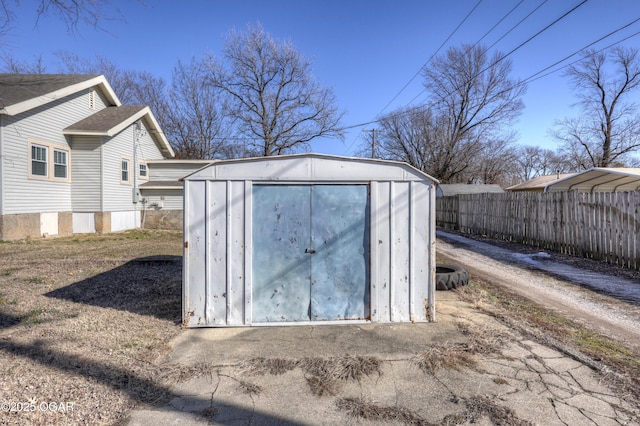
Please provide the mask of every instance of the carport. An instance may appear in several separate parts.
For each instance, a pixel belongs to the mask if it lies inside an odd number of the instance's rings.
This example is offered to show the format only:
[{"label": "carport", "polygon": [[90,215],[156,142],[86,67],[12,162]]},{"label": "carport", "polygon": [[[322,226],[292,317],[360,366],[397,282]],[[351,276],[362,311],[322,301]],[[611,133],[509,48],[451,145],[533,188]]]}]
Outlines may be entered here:
[{"label": "carport", "polygon": [[218,161],[184,178],[184,227],[183,324],[187,327],[312,324],[331,324],[349,322],[426,322],[435,320],[435,194],[436,180],[405,163],[314,154]]},{"label": "carport", "polygon": [[615,192],[636,191],[640,189],[640,168],[592,168],[582,172],[574,174],[563,179],[557,180],[545,186],[545,192],[569,191],[573,190],[581,192]]}]

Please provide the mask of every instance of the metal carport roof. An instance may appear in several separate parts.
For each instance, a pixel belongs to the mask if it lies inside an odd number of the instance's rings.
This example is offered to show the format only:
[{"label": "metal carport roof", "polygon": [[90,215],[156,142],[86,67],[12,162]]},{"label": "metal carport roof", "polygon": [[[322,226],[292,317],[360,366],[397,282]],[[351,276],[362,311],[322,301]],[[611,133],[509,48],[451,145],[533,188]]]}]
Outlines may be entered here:
[{"label": "metal carport roof", "polygon": [[569,191],[574,190],[582,192],[614,192],[635,191],[640,189],[640,168],[592,168],[585,171],[575,174],[571,176],[551,183],[545,186],[545,192],[560,191]]}]

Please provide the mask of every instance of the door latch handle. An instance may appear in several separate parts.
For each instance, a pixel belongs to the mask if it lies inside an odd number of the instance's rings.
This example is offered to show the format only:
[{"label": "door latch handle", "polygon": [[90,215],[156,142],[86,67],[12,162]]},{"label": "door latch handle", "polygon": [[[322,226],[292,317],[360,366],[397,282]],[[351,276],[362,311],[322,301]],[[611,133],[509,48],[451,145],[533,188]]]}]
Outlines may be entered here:
[{"label": "door latch handle", "polygon": [[316,250],[311,248],[306,248],[305,251],[305,253],[313,254],[316,253]]}]

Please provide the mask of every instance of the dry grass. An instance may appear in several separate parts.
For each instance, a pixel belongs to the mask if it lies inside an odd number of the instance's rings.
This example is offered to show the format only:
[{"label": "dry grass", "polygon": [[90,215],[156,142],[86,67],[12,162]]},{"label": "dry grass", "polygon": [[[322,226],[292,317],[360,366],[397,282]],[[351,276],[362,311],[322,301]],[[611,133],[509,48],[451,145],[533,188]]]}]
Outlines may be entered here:
[{"label": "dry grass", "polygon": [[473,424],[478,422],[482,416],[487,416],[493,425],[500,426],[533,426],[533,423],[519,418],[514,411],[506,407],[497,404],[485,397],[479,396],[468,398],[465,402],[467,410],[464,416],[469,423]]},{"label": "dry grass", "polygon": [[422,352],[415,357],[413,361],[423,372],[433,375],[438,371],[443,369],[460,371],[466,368],[471,369],[475,369],[478,364],[473,355],[480,354],[484,354],[499,353],[501,348],[513,338],[508,333],[487,327],[480,327],[465,323],[458,323],[457,326],[462,333],[468,337],[466,343],[433,343],[428,350]]},{"label": "dry grass", "polygon": [[244,361],[241,365],[241,369],[244,374],[257,375],[271,374],[272,375],[281,375],[296,368],[298,361],[287,359],[257,357],[259,358],[254,358]]},{"label": "dry grass", "polygon": [[336,401],[337,408],[345,412],[352,417],[367,420],[381,422],[395,422],[410,425],[422,425],[426,426],[431,424],[416,414],[406,409],[395,406],[381,406],[367,400],[352,398],[338,398]]},{"label": "dry grass", "polygon": [[341,388],[342,383],[348,381],[360,381],[363,377],[375,374],[382,375],[382,361],[374,357],[362,356],[343,356],[345,357],[325,358],[316,357],[312,358],[305,358],[299,361],[287,359],[254,358],[244,361],[240,367],[243,374],[256,375],[270,374],[275,375],[283,374],[296,368],[301,368],[305,373],[307,382],[312,393],[317,396],[337,395]]},{"label": "dry grass", "polygon": [[159,380],[165,375],[153,362],[167,350],[166,343],[180,332],[181,294],[181,233],[166,231],[134,231],[102,236],[95,235],[65,238],[0,243],[0,345],[0,400],[11,403],[69,403],[73,409],[55,413],[41,410],[3,413],[2,424],[116,424],[124,420],[129,409],[138,404],[158,404],[170,397],[170,389]]},{"label": "dry grass", "polygon": [[438,371],[444,369],[449,370],[451,369],[459,371],[465,368],[474,368],[477,363],[472,354],[468,349],[466,344],[434,343],[429,349],[418,354],[413,361],[423,372],[433,375]]},{"label": "dry grass", "polygon": [[307,382],[312,393],[317,396],[337,395],[341,388],[342,382],[349,381],[360,381],[363,377],[375,374],[382,375],[382,361],[374,357],[364,356],[346,356],[326,359],[317,357],[313,358],[305,358],[300,363],[300,367],[305,371]]}]

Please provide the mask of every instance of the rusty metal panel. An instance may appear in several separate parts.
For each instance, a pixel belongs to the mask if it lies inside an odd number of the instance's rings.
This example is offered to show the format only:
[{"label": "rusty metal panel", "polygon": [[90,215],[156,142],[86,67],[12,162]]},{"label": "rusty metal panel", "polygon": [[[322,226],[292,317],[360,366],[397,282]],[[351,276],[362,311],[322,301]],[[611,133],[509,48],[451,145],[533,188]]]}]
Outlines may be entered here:
[{"label": "rusty metal panel", "polygon": [[315,321],[322,320],[369,319],[369,198],[367,185],[316,185],[311,187],[311,227],[311,249],[315,252],[311,257],[311,319]]},{"label": "rusty metal panel", "polygon": [[252,295],[252,322],[297,321],[309,321],[310,312],[310,268],[311,256],[305,252],[310,242],[310,205],[309,186],[301,185],[254,185],[252,192],[253,196],[252,229],[253,260],[252,271],[253,282]]}]

